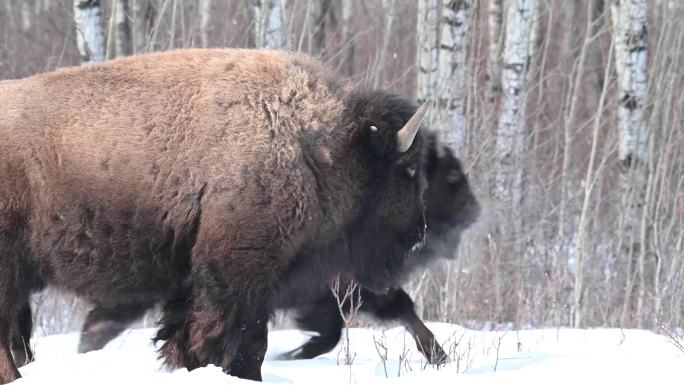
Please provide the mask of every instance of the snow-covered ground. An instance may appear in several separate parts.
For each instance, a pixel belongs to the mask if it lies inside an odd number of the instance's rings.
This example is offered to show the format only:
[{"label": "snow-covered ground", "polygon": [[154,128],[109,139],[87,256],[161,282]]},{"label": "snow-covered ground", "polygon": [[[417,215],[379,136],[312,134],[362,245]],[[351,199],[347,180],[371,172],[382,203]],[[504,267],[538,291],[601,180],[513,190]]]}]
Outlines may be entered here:
[{"label": "snow-covered ground", "polygon": [[[595,329],[586,330],[554,329],[496,332],[473,331],[455,325],[429,324],[454,361],[441,369],[426,367],[421,355],[416,351],[413,341],[402,327],[384,331],[380,329],[351,329],[351,351],[356,354],[351,368],[345,365],[339,348],[324,356],[312,360],[278,361],[277,355],[298,346],[307,337],[297,330],[277,331],[269,333],[269,350],[262,370],[264,382],[287,384],[421,384],[507,384],[569,384],[578,385],[601,384],[684,384],[684,353],[678,350],[664,337],[648,331],[635,330]],[[161,368],[150,340],[154,329],[129,330],[102,350],[80,355],[76,353],[78,334],[59,335],[39,338],[32,341],[38,360],[20,370],[24,378],[14,383],[19,385],[42,384],[244,384],[249,382],[223,374],[219,368],[209,367],[189,372],[183,369],[170,372]],[[373,339],[389,348],[386,365],[387,376]]]}]

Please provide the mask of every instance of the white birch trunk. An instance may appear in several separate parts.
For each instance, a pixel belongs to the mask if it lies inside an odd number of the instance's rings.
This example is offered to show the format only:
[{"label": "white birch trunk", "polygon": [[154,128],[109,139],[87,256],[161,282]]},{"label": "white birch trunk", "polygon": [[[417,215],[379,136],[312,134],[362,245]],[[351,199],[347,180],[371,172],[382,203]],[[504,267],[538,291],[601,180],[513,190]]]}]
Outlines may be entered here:
[{"label": "white birch trunk", "polygon": [[285,47],[286,43],[286,36],[284,26],[284,19],[286,8],[286,0],[270,0],[270,8],[268,15],[265,36],[264,48],[271,49],[281,49]]},{"label": "white birch trunk", "polygon": [[522,173],[521,164],[524,142],[526,119],[526,85],[528,78],[528,68],[534,53],[534,40],[536,36],[535,29],[537,25],[536,14],[537,4],[536,0],[515,0],[508,9],[506,23],[506,32],[501,81],[503,94],[496,140],[496,154],[498,166],[495,184],[495,195],[498,200],[512,204],[514,210],[519,210],[522,196]]},{"label": "white birch trunk", "polygon": [[208,44],[209,26],[210,20],[212,0],[199,0],[199,19],[200,25],[201,43],[203,48],[207,48]]},{"label": "white birch trunk", "polygon": [[491,103],[495,102],[500,92],[501,86],[501,55],[503,14],[503,0],[489,0],[487,12],[488,14],[488,38],[489,42],[488,49],[488,77],[489,85],[487,89],[487,101]]},{"label": "white birch trunk", "polygon": [[268,17],[269,4],[269,0],[253,0],[251,5],[252,11],[252,38],[254,47],[258,49],[263,47],[265,40],[266,21]]},{"label": "white birch trunk", "polygon": [[382,43],[379,49],[379,55],[372,76],[372,84],[373,88],[381,87],[384,85],[386,56],[393,25],[393,21],[395,16],[395,0],[383,0],[382,3],[383,13],[387,16],[384,24],[383,37]]},{"label": "white birch trunk", "polygon": [[346,61],[346,74],[351,77],[353,73],[353,68],[355,45],[353,40],[355,22],[354,17],[354,2],[350,0],[342,2],[342,11],[341,40],[343,45],[342,49],[347,50]]},{"label": "white birch trunk", "polygon": [[33,16],[31,12],[31,8],[29,2],[26,0],[23,1],[21,5],[21,28],[23,32],[24,32],[28,31],[31,27],[32,23],[32,18]]},{"label": "white birch trunk", "polygon": [[77,30],[77,43],[79,51],[81,55],[82,63],[95,62],[103,61],[105,59],[104,34],[103,30],[100,4],[99,0],[74,0],[74,18]]},{"label": "white birch trunk", "polygon": [[283,19],[286,6],[286,0],[254,0],[252,4],[253,28],[253,39],[255,48],[280,49],[285,47],[286,41]]},{"label": "white birch trunk", "polygon": [[[497,127],[495,149],[496,171],[494,185],[494,198],[498,204],[498,217],[495,229],[500,239],[500,250],[507,250],[504,255],[497,255],[498,263],[505,267],[504,261],[512,262],[512,272],[519,280],[511,283],[516,294],[518,311],[523,308],[524,287],[520,281],[524,277],[523,266],[528,264],[524,250],[523,217],[522,201],[523,193],[523,170],[526,132],[527,84],[530,64],[533,58],[537,24],[536,12],[537,8],[537,0],[515,0],[508,6],[506,22],[506,33],[502,60],[501,95],[500,112]],[[505,308],[498,297],[497,306]],[[516,318],[520,323],[519,314]]]},{"label": "white birch trunk", "polygon": [[463,150],[465,146],[466,123],[466,82],[467,76],[466,47],[472,12],[472,0],[450,0],[442,2],[442,10],[440,24],[440,40],[438,56],[438,65],[435,97],[436,101],[436,127],[440,143],[449,147],[456,154],[463,155]]},{"label": "white birch trunk", "polygon": [[120,57],[130,55],[131,51],[131,35],[130,26],[128,20],[128,0],[113,0],[107,39],[107,53],[106,57],[108,60],[116,57]]},{"label": "white birch trunk", "polygon": [[647,79],[647,0],[623,0],[619,2],[615,1],[611,2],[611,15],[613,23],[613,37],[616,50],[616,69],[618,80],[619,103],[618,108],[618,123],[620,136],[619,147],[619,159],[624,162],[636,161],[637,163],[645,161],[647,137],[646,121],[644,115],[644,103],[646,95]]},{"label": "white birch trunk", "polygon": [[[616,52],[615,70],[617,75],[618,95],[617,115],[619,136],[618,155],[623,168],[620,178],[621,206],[624,210],[622,216],[621,228],[623,239],[619,253],[624,253],[630,262],[637,251],[641,214],[645,199],[644,195],[647,178],[646,155],[648,134],[644,109],[647,85],[647,0],[613,0],[611,4],[611,16],[613,27],[613,41]],[[637,301],[637,310],[638,322],[642,320],[639,313],[643,305],[644,298],[643,269],[643,252],[638,262],[639,270],[639,295]],[[623,317],[628,313],[633,284],[633,275],[630,271],[625,293]],[[646,247],[642,244],[639,248]]]},{"label": "white birch trunk", "polygon": [[[418,4],[417,23],[417,61],[418,65],[417,86],[417,98],[419,103],[429,99],[434,99],[435,87],[437,79],[438,57],[438,45],[436,29],[438,25],[438,12],[439,0],[419,0]],[[430,109],[428,116],[428,122],[431,127],[434,127],[434,109]]]},{"label": "white birch trunk", "polygon": [[132,51],[132,47],[131,30],[129,20],[129,15],[130,9],[128,0],[116,0],[116,16],[114,21],[116,29],[115,38],[115,55],[118,57],[131,55]]},{"label": "white birch trunk", "polygon": [[140,0],[132,0],[131,15],[131,31],[132,53],[135,54],[138,52],[138,47],[142,46],[142,35],[144,28],[142,21],[141,8]]}]

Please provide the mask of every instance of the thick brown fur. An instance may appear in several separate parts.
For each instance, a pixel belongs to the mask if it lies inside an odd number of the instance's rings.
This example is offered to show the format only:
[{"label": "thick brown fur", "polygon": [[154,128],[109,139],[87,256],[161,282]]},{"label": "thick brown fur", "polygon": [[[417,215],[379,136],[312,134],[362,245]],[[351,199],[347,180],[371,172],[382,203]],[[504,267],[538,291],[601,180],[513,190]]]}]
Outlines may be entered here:
[{"label": "thick brown fur", "polygon": [[[161,353],[169,364],[191,368],[214,364],[239,377],[258,379],[266,347],[266,322],[272,310],[274,291],[304,273],[312,286],[320,286],[339,271],[374,289],[390,287],[408,254],[424,237],[422,196],[425,184],[423,138],[419,135],[405,154],[396,150],[395,136],[417,109],[403,99],[383,92],[348,89],[317,62],[305,56],[265,51],[231,50],[187,50],[133,57],[0,84],[0,265],[0,384],[19,377],[9,349],[10,328],[30,293],[48,284],[82,296],[103,308],[138,307],[157,302],[166,303],[160,338],[165,340]],[[370,245],[386,253],[361,258],[353,253]],[[307,266],[304,256],[329,256]],[[419,170],[410,178],[407,167]]]}]

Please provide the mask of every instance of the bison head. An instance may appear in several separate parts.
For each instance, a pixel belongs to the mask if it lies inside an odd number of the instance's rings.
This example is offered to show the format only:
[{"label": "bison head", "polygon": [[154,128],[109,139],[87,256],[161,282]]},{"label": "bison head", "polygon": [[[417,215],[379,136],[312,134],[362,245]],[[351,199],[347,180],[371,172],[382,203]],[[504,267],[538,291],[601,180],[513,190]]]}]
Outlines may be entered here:
[{"label": "bison head", "polygon": [[352,122],[357,126],[363,150],[361,167],[364,171],[363,196],[363,211],[349,230],[351,273],[363,286],[372,290],[381,291],[394,285],[409,253],[414,252],[422,246],[425,236],[426,223],[424,214],[423,193],[426,187],[424,138],[418,132],[427,110],[427,104],[417,108],[405,99],[382,91],[358,91],[352,94],[347,112]]},{"label": "bison head", "polygon": [[469,186],[466,176],[459,161],[447,147],[439,151],[437,140],[431,140],[428,149],[426,172],[428,187],[425,193],[426,207],[426,217],[428,226],[427,245],[418,255],[414,255],[409,263],[414,266],[422,266],[437,258],[453,258],[460,241],[462,232],[476,221],[480,210],[479,205]]}]

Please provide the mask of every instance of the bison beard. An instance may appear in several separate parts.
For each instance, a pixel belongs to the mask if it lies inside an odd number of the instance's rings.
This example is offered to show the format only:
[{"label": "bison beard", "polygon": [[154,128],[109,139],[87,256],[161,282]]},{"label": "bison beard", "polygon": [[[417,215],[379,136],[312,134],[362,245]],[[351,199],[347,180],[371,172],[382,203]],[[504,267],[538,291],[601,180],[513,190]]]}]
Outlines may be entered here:
[{"label": "bison beard", "polygon": [[[258,380],[266,346],[266,324],[273,308],[275,290],[304,273],[312,286],[322,286],[338,272],[354,278],[369,268],[378,272],[358,278],[370,288],[389,287],[413,246],[423,241],[425,227],[422,198],[425,185],[423,138],[416,134],[426,108],[417,109],[401,97],[377,91],[354,90],[342,85],[312,58],[275,52],[236,50],[189,50],[133,57],[0,84],[0,219],[0,384],[19,378],[9,342],[26,331],[16,330],[29,294],[49,284],[85,297],[105,312],[90,315],[86,327],[96,329],[99,320],[124,308],[123,325],[153,303],[165,304],[158,339],[165,341],[160,354],[171,365],[191,368],[213,364],[236,376]],[[372,241],[387,252],[364,260],[349,254]]]}]

